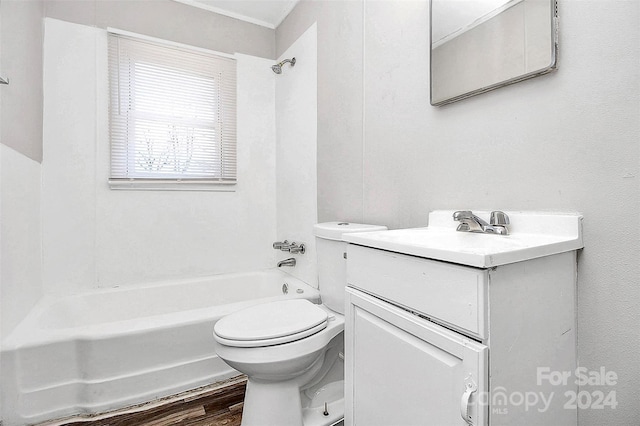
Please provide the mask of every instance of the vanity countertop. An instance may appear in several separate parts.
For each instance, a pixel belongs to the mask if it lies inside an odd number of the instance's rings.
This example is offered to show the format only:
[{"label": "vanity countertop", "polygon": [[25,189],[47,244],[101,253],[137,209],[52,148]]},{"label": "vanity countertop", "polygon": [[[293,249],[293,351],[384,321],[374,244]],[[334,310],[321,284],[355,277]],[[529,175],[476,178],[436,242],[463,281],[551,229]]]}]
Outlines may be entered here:
[{"label": "vanity countertop", "polygon": [[[425,258],[455,263],[480,268],[489,268],[579,249],[583,247],[582,234],[582,215],[575,213],[527,212],[506,212],[510,217],[509,235],[498,235],[455,231],[458,223],[452,219],[453,211],[440,210],[429,213],[429,227],[390,230],[385,231],[345,234],[344,239],[350,243]],[[489,212],[473,212],[488,220]]]}]

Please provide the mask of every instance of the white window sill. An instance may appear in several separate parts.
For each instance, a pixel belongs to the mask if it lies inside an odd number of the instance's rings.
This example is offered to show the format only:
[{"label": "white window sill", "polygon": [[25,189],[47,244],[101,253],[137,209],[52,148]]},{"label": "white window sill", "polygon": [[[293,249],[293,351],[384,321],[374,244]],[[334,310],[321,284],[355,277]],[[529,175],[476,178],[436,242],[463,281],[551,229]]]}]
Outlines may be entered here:
[{"label": "white window sill", "polygon": [[109,186],[111,190],[138,190],[161,191],[205,191],[232,192],[236,192],[236,182],[231,182],[204,180],[164,180],[156,179],[152,180],[138,179],[109,179]]}]

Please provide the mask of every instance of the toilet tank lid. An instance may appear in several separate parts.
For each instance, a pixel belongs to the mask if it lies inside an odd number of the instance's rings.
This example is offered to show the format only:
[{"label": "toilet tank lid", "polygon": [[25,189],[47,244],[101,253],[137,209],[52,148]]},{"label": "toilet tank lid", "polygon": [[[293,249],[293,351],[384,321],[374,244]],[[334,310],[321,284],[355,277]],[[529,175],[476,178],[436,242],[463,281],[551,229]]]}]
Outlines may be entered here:
[{"label": "toilet tank lid", "polygon": [[316,237],[333,240],[341,241],[344,233],[367,232],[388,230],[386,226],[375,225],[343,222],[327,222],[325,223],[321,223],[314,225],[313,230]]}]

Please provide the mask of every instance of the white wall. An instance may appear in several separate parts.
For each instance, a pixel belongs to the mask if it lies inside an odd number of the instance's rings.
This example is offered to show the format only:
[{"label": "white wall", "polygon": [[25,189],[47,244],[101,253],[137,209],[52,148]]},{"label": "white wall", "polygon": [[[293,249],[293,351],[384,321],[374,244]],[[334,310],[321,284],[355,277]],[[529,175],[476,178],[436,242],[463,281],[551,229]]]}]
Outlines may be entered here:
[{"label": "white wall", "polygon": [[[306,244],[306,254],[294,255],[298,262],[295,268],[283,267],[286,271],[308,283],[317,287],[317,277],[315,239],[312,232],[312,227],[317,221],[317,163],[316,152],[317,130],[317,31],[315,23],[280,56],[279,60],[296,58],[296,66],[284,65],[281,74],[276,76],[276,103],[277,153],[277,234],[279,241],[287,240]],[[278,259],[291,257],[288,252],[278,252]]]},{"label": "white wall", "polygon": [[363,128],[362,113],[363,92],[362,87],[363,65],[363,1],[313,1],[301,0],[276,30],[276,47],[279,57],[309,28],[315,24],[318,38],[317,53],[317,166],[318,216],[320,221],[333,220],[351,222],[362,222],[363,208],[362,173]]},{"label": "white wall", "polygon": [[[394,228],[426,226],[428,211],[436,209],[574,210],[584,212],[584,249],[579,256],[578,285],[578,352],[580,365],[594,370],[602,366],[619,374],[618,385],[600,390],[616,390],[619,406],[614,410],[582,409],[579,414],[580,425],[639,424],[636,383],[640,380],[640,364],[637,360],[640,317],[639,271],[640,229],[635,225],[640,207],[640,25],[640,4],[636,1],[575,0],[558,2],[560,22],[560,58],[557,72],[443,107],[429,106],[429,26],[428,1],[380,1],[359,3],[365,14],[350,2],[317,2],[302,0],[276,32],[277,43],[297,37],[302,23],[318,19],[318,46],[357,45],[358,41],[344,40],[343,32],[320,29],[339,28],[347,22],[354,28],[364,26],[364,49],[351,56],[340,53],[330,66],[319,66],[319,111],[329,111],[335,99],[346,95],[343,86],[364,87],[363,95],[350,98],[361,111],[345,116],[342,108],[327,116],[327,122],[351,122],[354,129],[364,124],[364,142],[354,133],[337,141],[318,138],[319,189],[340,181],[353,188],[351,195],[339,188],[319,192],[319,221],[348,220],[384,224]],[[364,70],[346,82],[326,78],[335,69],[353,69],[364,55]],[[329,168],[337,154],[342,164],[353,164],[353,169]],[[328,52],[319,51],[319,64],[332,60]],[[613,218],[631,216],[631,225]],[[362,205],[353,202],[360,188]]]},{"label": "white wall", "polygon": [[10,84],[1,86],[1,96],[2,114],[0,118],[2,125],[0,137],[2,143],[39,162],[42,158],[42,72],[43,38],[42,19],[44,15],[44,1],[40,0],[23,1],[19,0],[2,0],[0,14],[2,33],[0,48],[2,62],[1,77],[9,79]]},{"label": "white wall", "polygon": [[4,337],[23,319],[42,294],[41,275],[40,188],[41,168],[39,163],[0,143],[0,251],[1,255],[0,272],[0,326],[0,335]]},{"label": "white wall", "polygon": [[40,205],[40,184],[41,170],[39,162],[42,155],[42,19],[44,10],[43,1],[32,1],[2,0],[0,10],[0,76],[9,79],[10,84],[0,86],[0,106],[2,113],[0,120],[0,318],[0,338],[4,338],[27,313],[42,294],[41,274]]},{"label": "white wall", "polygon": [[275,259],[271,244],[276,239],[275,226],[267,226],[276,223],[275,144],[275,78],[270,69],[271,61],[244,55],[238,55],[238,184],[235,192],[149,191],[111,191],[107,186],[109,159],[106,62],[106,34],[104,30],[47,18],[45,32],[43,202],[43,276],[45,293],[64,294],[94,287],[134,284],[178,277],[199,276],[272,267]]}]

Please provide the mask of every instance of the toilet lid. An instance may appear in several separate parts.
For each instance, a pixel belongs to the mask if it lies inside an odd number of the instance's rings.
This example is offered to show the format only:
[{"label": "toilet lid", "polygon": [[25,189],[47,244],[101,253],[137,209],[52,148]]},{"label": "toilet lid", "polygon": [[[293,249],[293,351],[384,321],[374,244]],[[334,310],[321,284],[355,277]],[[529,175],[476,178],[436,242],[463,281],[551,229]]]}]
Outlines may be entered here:
[{"label": "toilet lid", "polygon": [[289,342],[303,338],[315,333],[325,328],[327,324],[327,312],[316,305],[305,299],[292,299],[256,305],[231,314],[217,321],[214,327],[214,334],[217,341],[228,346],[249,347],[267,346]]}]

